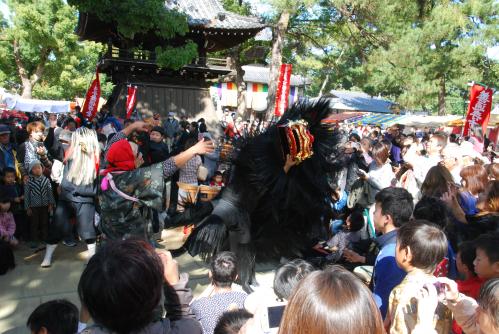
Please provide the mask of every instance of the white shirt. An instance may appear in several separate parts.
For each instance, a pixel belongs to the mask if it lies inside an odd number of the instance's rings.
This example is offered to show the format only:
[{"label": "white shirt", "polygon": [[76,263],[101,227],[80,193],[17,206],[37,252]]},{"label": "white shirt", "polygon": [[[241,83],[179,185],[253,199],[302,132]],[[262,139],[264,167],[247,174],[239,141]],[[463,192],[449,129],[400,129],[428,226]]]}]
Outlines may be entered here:
[{"label": "white shirt", "polygon": [[416,162],[413,167],[414,167],[414,174],[416,179],[420,185],[423,183],[429,170],[433,167],[439,164],[442,160],[440,156],[436,156],[421,156],[418,160],[417,158]]},{"label": "white shirt", "polygon": [[373,160],[369,166],[368,178],[369,176],[368,182],[373,184],[377,188],[380,190],[391,186],[392,182],[395,178],[395,174],[393,173],[391,165],[387,163],[380,167]]}]

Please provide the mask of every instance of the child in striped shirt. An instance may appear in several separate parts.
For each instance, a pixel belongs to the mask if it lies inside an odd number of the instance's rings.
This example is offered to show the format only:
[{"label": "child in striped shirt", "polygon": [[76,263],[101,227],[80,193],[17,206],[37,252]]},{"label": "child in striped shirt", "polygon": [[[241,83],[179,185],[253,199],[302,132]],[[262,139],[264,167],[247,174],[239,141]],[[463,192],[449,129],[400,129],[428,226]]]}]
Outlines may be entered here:
[{"label": "child in striped shirt", "polygon": [[38,160],[33,160],[29,166],[29,179],[25,186],[24,197],[26,210],[30,220],[30,224],[31,248],[37,248],[40,241],[44,241],[47,239],[49,215],[55,203],[50,180],[43,175],[43,170],[41,162]]}]

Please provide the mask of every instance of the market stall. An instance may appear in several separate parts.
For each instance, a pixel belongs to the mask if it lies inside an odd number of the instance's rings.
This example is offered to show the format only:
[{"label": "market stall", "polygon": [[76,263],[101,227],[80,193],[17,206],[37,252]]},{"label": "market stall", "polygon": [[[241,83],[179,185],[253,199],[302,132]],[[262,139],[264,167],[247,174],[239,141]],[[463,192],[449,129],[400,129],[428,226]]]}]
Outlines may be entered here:
[{"label": "market stall", "polygon": [[361,124],[366,125],[370,124],[373,125],[378,125],[384,128],[391,126],[391,125],[400,123],[406,116],[404,115],[390,114],[386,114],[372,113],[367,115],[366,115],[361,119],[359,121]]},{"label": "market stall", "polygon": [[342,112],[344,113],[333,114],[326,119],[323,120],[323,123],[338,123],[348,121],[348,123],[353,123],[361,119],[366,114],[362,112]]},{"label": "market stall", "polygon": [[407,126],[422,128],[422,127],[437,128],[444,127],[450,122],[457,120],[462,117],[458,115],[434,116],[414,115],[407,115],[406,117],[398,121],[398,123]]}]

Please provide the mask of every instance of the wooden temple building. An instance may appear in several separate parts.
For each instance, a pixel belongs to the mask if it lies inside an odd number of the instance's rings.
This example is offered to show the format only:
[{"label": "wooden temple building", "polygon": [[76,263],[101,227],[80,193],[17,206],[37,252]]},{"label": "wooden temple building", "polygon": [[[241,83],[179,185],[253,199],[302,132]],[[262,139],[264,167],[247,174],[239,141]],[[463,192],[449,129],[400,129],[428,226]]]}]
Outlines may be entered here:
[{"label": "wooden temple building", "polygon": [[[188,16],[189,31],[186,35],[169,41],[161,40],[153,34],[138,34],[131,40],[120,37],[112,23],[100,21],[97,16],[87,13],[80,13],[77,29],[77,33],[81,39],[95,41],[107,45],[107,51],[102,56],[98,64],[99,71],[108,75],[116,86],[108,100],[108,106],[116,115],[123,116],[125,112],[127,86],[131,84],[138,87],[136,109],[140,117],[147,118],[156,112],[165,115],[171,112],[193,118],[203,117],[209,121],[216,121],[217,117],[214,104],[210,94],[210,87],[216,79],[231,72],[225,60],[208,58],[208,53],[231,48],[254,36],[265,27],[258,19],[239,15],[225,10],[217,0],[165,0],[165,9],[180,11]],[[198,59],[177,71],[158,68],[153,50],[156,46],[177,45],[189,39],[196,43],[198,48]]]}]

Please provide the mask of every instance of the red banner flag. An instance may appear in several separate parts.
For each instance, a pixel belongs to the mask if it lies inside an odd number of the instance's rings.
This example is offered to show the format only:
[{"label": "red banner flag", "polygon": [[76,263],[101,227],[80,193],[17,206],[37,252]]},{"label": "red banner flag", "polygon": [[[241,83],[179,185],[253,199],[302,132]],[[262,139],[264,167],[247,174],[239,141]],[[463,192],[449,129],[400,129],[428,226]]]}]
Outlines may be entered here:
[{"label": "red banner flag", "polygon": [[275,108],[274,115],[278,117],[284,113],[288,106],[288,102],[290,86],[290,81],[292,69],[292,64],[282,64],[280,70],[276,99],[276,104]]},{"label": "red banner flag", "polygon": [[130,118],[135,106],[136,101],[136,97],[137,87],[135,86],[128,86],[127,98],[126,109],[126,119],[128,119]]},{"label": "red banner flag", "polygon": [[491,108],[492,104],[492,97],[493,93],[492,89],[484,87],[483,86],[474,84],[471,89],[470,97],[470,101],[463,133],[463,136],[470,136],[469,130],[474,128],[479,125],[481,125],[484,133],[486,132],[487,127],[490,117]]},{"label": "red banner flag", "polygon": [[87,92],[86,96],[82,110],[82,114],[87,120],[91,121],[95,116],[97,112],[101,92],[98,68],[96,71],[96,77],[90,86]]}]

